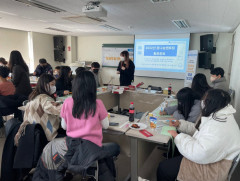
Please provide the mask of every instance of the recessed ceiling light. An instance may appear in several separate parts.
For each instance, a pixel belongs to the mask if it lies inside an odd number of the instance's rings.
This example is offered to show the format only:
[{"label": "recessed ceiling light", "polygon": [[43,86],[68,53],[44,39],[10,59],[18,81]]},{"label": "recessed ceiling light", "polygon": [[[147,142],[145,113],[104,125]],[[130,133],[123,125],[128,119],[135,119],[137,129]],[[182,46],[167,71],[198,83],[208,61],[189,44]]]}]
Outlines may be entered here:
[{"label": "recessed ceiling light", "polygon": [[120,29],[106,24],[103,25],[100,25],[100,27],[110,30],[117,31],[123,31]]},{"label": "recessed ceiling light", "polygon": [[9,15],[16,16],[18,15],[16,14],[3,11],[0,11],[0,13]]},{"label": "recessed ceiling light", "polygon": [[22,3],[28,6],[33,7],[39,8],[50,12],[56,13],[65,12],[65,10],[55,7],[39,1],[35,0],[13,0],[20,3]]},{"label": "recessed ceiling light", "polygon": [[43,20],[36,20],[44,23],[47,23],[47,21]]},{"label": "recessed ceiling light", "polygon": [[25,19],[29,20],[33,20],[35,19],[31,18],[23,16],[22,18]]},{"label": "recessed ceiling light", "polygon": [[46,29],[60,32],[67,33],[71,31],[68,31],[60,29],[49,27],[50,28],[46,28]]},{"label": "recessed ceiling light", "polygon": [[166,2],[170,2],[172,0],[151,0],[152,3],[159,3]]}]

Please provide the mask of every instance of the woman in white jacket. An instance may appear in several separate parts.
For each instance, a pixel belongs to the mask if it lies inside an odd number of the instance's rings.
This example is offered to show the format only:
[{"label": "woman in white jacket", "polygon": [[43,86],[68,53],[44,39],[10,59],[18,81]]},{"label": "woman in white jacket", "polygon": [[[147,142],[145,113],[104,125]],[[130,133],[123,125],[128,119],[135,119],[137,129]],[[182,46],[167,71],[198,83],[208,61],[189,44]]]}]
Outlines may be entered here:
[{"label": "woman in white jacket", "polygon": [[231,99],[228,93],[219,89],[215,89],[207,92],[205,97],[202,102],[202,117],[196,124],[182,120],[174,122],[170,122],[170,126],[175,126],[181,133],[179,134],[175,131],[168,131],[175,138],[174,141],[179,151],[183,155],[161,162],[159,165],[157,173],[158,181],[169,181],[177,179],[186,181],[209,180],[217,180],[215,181],[225,180],[228,174],[232,161],[240,152],[240,133],[238,125],[235,120],[233,114],[237,111],[229,104]]}]

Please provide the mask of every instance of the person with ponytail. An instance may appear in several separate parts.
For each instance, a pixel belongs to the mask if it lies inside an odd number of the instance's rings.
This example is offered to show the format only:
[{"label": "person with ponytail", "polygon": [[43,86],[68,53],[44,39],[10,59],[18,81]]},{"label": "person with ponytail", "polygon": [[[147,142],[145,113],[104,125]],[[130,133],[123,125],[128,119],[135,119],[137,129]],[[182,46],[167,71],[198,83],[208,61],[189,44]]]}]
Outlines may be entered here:
[{"label": "person with ponytail", "polygon": [[119,63],[117,70],[117,74],[120,74],[120,86],[127,86],[131,85],[132,81],[134,81],[134,78],[135,66],[132,60],[129,59],[129,53],[128,51],[124,51],[120,53],[120,57],[121,61]]},{"label": "person with ponytail", "polygon": [[[36,86],[35,90],[31,93],[29,97],[29,101],[25,107],[24,120],[25,121],[21,124],[33,124],[40,123],[45,133],[48,140],[49,141],[53,140],[57,135],[58,134],[58,130],[60,126],[60,119],[59,117],[61,109],[61,105],[55,102],[56,98],[55,100],[54,93],[56,92],[56,88],[55,84],[56,82],[53,76],[49,74],[42,74],[39,79]],[[23,130],[19,129],[17,138],[18,136],[19,138],[22,131]],[[22,126],[19,127],[21,128]],[[19,139],[18,137],[17,140]]]},{"label": "person with ponytail", "polygon": [[162,162],[159,165],[157,173],[158,181],[163,181],[167,180],[172,181],[176,180],[193,181],[191,180],[198,181],[202,180],[207,181],[212,181],[227,180],[228,173],[231,167],[233,159],[240,153],[240,132],[239,127],[234,117],[235,110],[230,103],[231,99],[229,93],[219,89],[212,89],[207,92],[201,103],[202,111],[202,115],[196,124],[184,120],[170,121],[170,126],[175,126],[180,133],[179,134],[175,131],[169,131],[173,138],[177,148],[182,155]]}]

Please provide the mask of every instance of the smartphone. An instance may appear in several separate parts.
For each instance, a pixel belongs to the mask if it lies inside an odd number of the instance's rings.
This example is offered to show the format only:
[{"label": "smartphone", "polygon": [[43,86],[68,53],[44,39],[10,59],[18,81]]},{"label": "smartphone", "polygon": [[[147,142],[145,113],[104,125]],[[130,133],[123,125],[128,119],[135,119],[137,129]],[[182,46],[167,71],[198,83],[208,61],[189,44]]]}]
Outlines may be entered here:
[{"label": "smartphone", "polygon": [[118,126],[120,124],[115,122],[110,122],[109,125],[112,126]]}]

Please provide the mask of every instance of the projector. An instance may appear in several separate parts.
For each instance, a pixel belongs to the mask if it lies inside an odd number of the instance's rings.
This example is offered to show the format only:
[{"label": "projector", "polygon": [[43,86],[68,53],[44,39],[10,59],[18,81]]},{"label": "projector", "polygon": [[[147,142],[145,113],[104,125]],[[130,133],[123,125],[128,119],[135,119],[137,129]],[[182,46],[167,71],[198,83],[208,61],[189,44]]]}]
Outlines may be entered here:
[{"label": "projector", "polygon": [[101,5],[93,6],[89,6],[87,5],[82,8],[82,12],[86,14],[86,16],[93,17],[105,17],[107,16],[107,12]]}]

